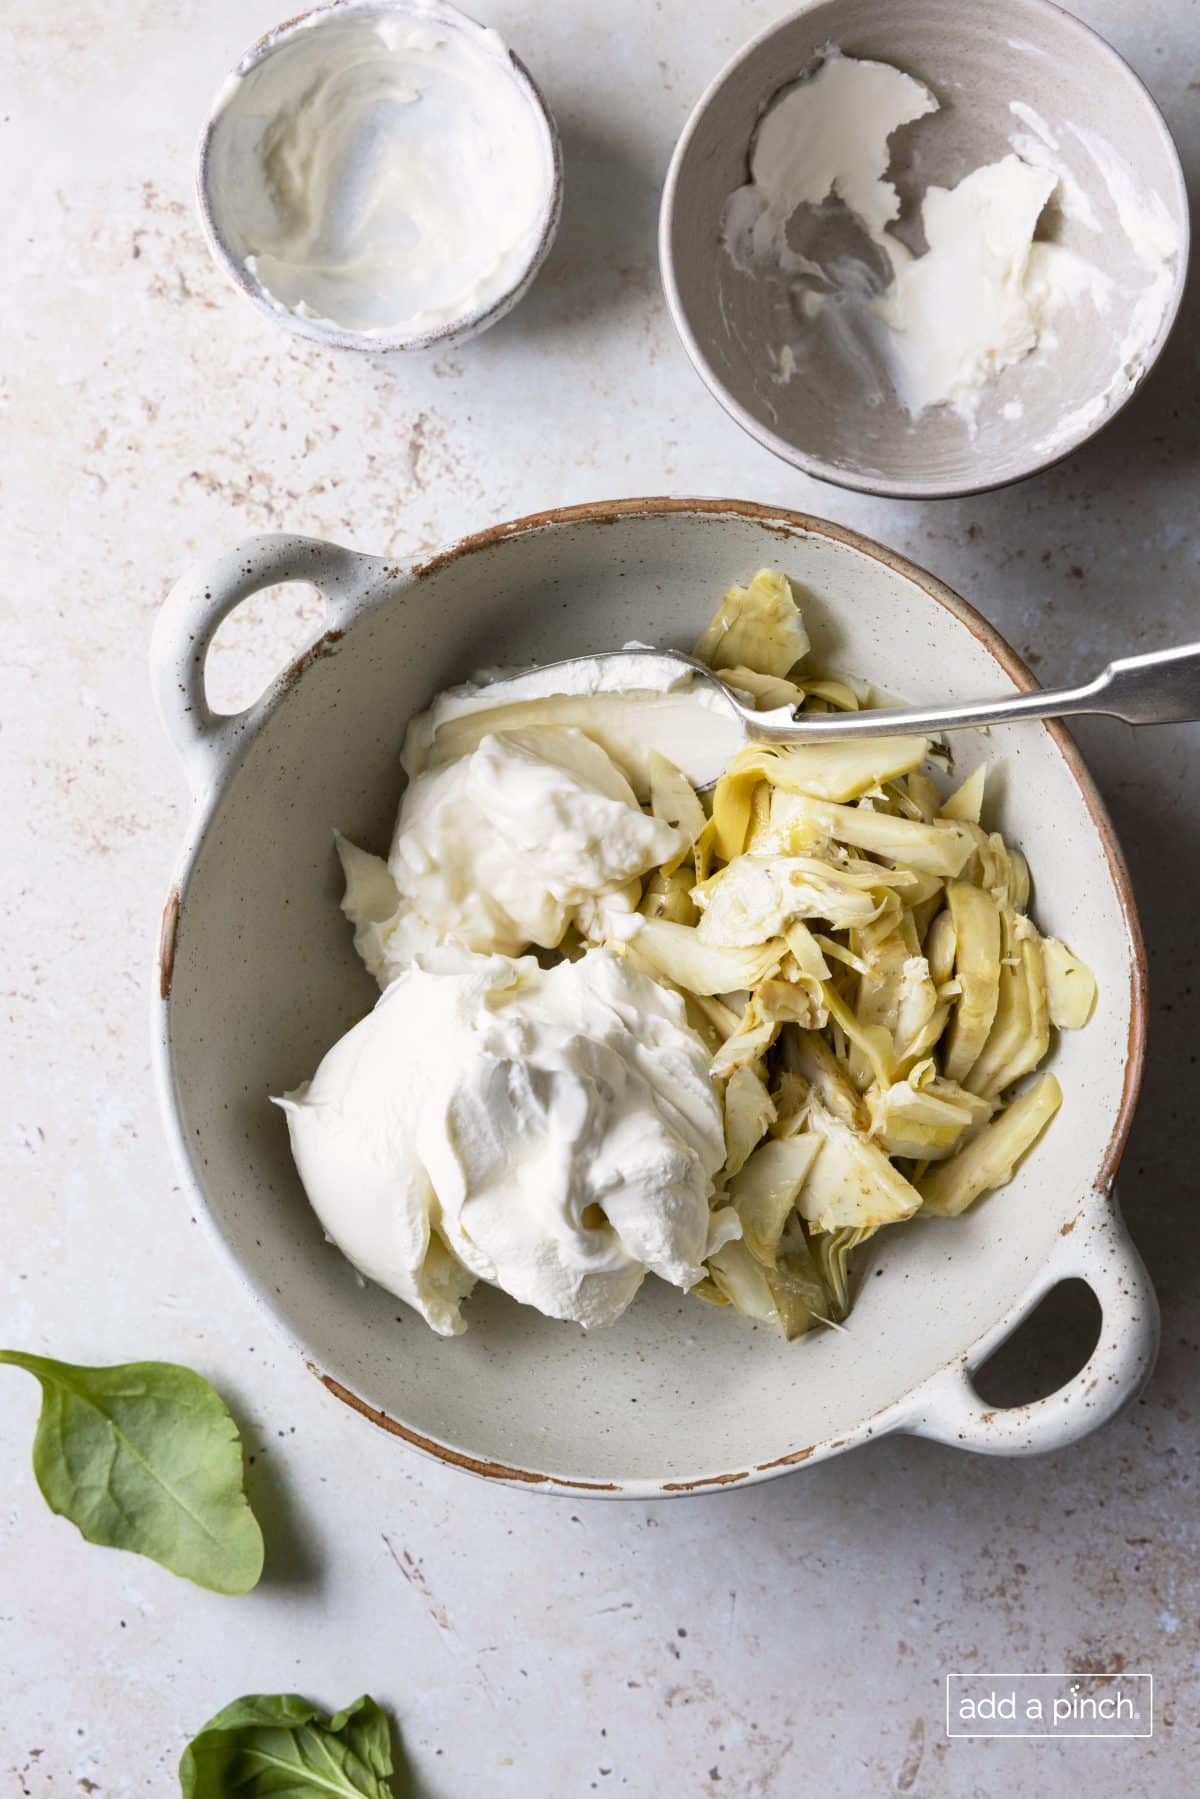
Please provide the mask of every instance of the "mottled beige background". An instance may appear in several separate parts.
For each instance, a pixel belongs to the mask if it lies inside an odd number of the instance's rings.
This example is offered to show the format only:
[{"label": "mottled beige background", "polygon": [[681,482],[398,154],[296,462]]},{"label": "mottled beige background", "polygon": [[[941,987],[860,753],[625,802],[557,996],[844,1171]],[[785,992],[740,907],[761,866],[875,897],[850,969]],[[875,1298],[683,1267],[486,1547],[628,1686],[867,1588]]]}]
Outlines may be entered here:
[{"label": "mottled beige background", "polygon": [[[220,1705],[242,1691],[296,1689],[335,1705],[367,1688],[393,1707],[431,1799],[561,1799],[578,1794],[771,1796],[1182,1795],[1197,1788],[1196,1376],[1200,1338],[1195,991],[1200,848],[1195,731],[1082,733],[1133,861],[1151,944],[1155,1002],[1151,1074],[1123,1180],[1128,1213],[1163,1293],[1163,1359],[1144,1402],[1086,1445],[1038,1462],[984,1462],[899,1439],[754,1491],[650,1506],[577,1505],[488,1488],[415,1458],[345,1415],[277,1345],[189,1220],[165,1152],[150,1087],[145,1019],[152,939],[186,810],[183,782],[149,704],[145,651],[154,608],[188,556],[243,533],[285,526],[404,558],[496,519],[562,502],[651,491],[719,493],[793,504],[866,529],[922,561],[984,608],[1047,678],[1085,676],[1114,651],[1198,635],[1196,298],[1150,386],[1107,436],[1048,477],[991,497],[922,507],[852,497],[792,474],[745,439],[708,399],[672,336],[656,282],[654,228],[660,178],[689,104],[729,52],[783,9],[764,0],[474,1],[532,64],[562,124],[567,163],[567,219],[546,271],[517,314],[467,348],[408,362],[339,358],[285,339],[226,288],[210,264],[190,207],[191,154],[211,90],[283,0],[8,0],[0,27],[0,500],[3,510],[0,754],[5,761],[2,1337],[78,1360],[178,1357],[209,1373],[237,1405],[252,1450],[251,1488],[271,1543],[266,1583],[242,1602],[211,1598],[136,1560],[89,1548],[44,1510],[27,1467],[36,1392],[13,1371],[0,1384],[0,1794],[171,1794],[181,1744]],[[1151,1743],[947,1743],[942,1730],[947,1669],[1151,1668],[1159,1711]],[[1129,56],[1167,111],[1193,178],[1200,162],[1200,22],[1190,0],[1089,0],[1079,8]],[[264,597],[229,625],[214,663],[221,696],[245,700],[316,627],[316,601]],[[1068,1307],[1053,1338],[993,1377],[1012,1396],[1069,1365],[1079,1320]]]}]

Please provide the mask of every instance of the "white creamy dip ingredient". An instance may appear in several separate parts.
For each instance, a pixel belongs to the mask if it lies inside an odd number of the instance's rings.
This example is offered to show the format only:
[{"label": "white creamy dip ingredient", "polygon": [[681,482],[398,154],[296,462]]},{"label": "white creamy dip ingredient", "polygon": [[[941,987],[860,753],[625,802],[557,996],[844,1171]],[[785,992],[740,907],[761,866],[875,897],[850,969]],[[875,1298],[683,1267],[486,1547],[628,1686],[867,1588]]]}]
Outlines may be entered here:
[{"label": "white creamy dip ingredient", "polygon": [[1034,349],[1064,300],[1076,302],[1088,294],[1101,309],[1107,301],[1107,278],[1061,245],[1033,241],[1038,220],[1056,185],[1052,172],[1031,167],[1014,155],[975,170],[952,189],[931,187],[924,196],[922,218],[928,250],[914,259],[897,246],[892,284],[871,305],[886,331],[889,372],[905,410],[915,419],[930,407],[949,403],[965,418],[973,418],[988,382]]},{"label": "white creamy dip ingredient", "polygon": [[544,971],[533,961],[443,953],[395,980],[370,1014],[328,1053],[311,1083],[284,1099],[296,1165],[326,1233],[360,1271],[410,1303],[444,1336],[464,1329],[459,1303],[478,1276],[549,1315],[591,1326],[612,1323],[629,1305],[648,1270],[685,1290],[700,1280],[711,1233],[737,1234],[729,1214],[709,1210],[712,1179],[725,1157],[722,1111],[700,1040],[685,1022],[683,1002],[606,950],[596,949]]},{"label": "white creamy dip ingredient", "polygon": [[612,891],[684,848],[680,832],[641,811],[631,788],[604,750],[577,729],[486,736],[470,754],[416,778],[405,794],[388,864],[399,889],[423,918],[464,946],[481,952],[519,953],[531,944],[551,949],[561,941],[572,909],[595,896]]},{"label": "white creamy dip ingredient", "polygon": [[[1035,236],[1046,205],[1055,196],[1066,214],[1094,231],[1097,211],[1059,154],[1058,138],[1029,106],[1013,102],[1015,153],[974,170],[952,188],[928,187],[920,218],[927,249],[915,256],[895,232],[901,199],[888,177],[893,133],[939,109],[935,96],[913,77],[882,63],[851,59],[832,49],[815,73],[784,90],[766,111],[750,147],[750,183],[729,196],[722,219],[724,248],[736,269],[789,282],[799,332],[814,331],[868,384],[879,368],[913,420],[935,406],[950,406],[972,427],[990,381],[1038,347],[1054,349],[1058,314],[1089,302],[1099,329],[1115,297],[1112,279],[1073,249]],[[1131,204],[1121,189],[1132,181],[1118,157],[1087,146],[1142,272],[1129,326],[1114,347],[1116,374],[1087,406],[1100,414],[1128,387],[1128,371],[1148,349],[1158,330],[1171,287],[1170,258],[1179,251],[1177,236],[1158,197]],[[768,349],[774,381],[786,383],[804,368],[804,338]],[[1147,215],[1157,222],[1147,231],[1140,221]]]},{"label": "white creamy dip ingredient", "polygon": [[449,9],[415,4],[410,17],[320,10],[308,26],[231,82],[212,144],[219,179],[211,182],[232,245],[273,303],[304,316],[324,319],[355,333],[418,336],[487,310],[504,298],[529,266],[547,221],[554,159],[546,126],[498,37]]},{"label": "white creamy dip ingredient", "polygon": [[344,841],[339,844],[347,879],[343,908],[356,927],[356,945],[369,969],[384,986],[428,946],[447,942],[485,954],[519,955],[531,945],[554,949],[573,919],[594,936],[600,921],[631,910],[628,882],[681,851],[685,840],[676,828],[642,811],[628,782],[604,750],[576,728],[557,728],[485,736],[470,753],[416,775],[405,792],[387,865]]}]

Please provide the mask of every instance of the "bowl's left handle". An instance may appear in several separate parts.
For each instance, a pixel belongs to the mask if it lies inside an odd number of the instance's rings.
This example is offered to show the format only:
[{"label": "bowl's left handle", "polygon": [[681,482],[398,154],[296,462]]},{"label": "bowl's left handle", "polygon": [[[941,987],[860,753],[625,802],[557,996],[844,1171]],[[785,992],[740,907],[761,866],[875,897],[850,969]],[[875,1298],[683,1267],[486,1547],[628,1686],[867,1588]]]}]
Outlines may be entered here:
[{"label": "bowl's left handle", "polygon": [[[955,1447],[1008,1456],[1035,1454],[1060,1449],[1098,1428],[1141,1391],[1153,1368],[1159,1340],[1159,1308],[1150,1275],[1120,1215],[1115,1194],[1095,1195],[1088,1209],[1072,1223],[1035,1289],[1019,1310],[972,1355],[933,1376],[914,1397],[912,1409],[900,1428]],[[1084,1366],[1066,1384],[1045,1398],[1011,1407],[989,1406],[975,1389],[971,1376],[1053,1287],[1068,1278],[1082,1279],[1093,1291],[1102,1313],[1099,1337]]]},{"label": "bowl's left handle", "polygon": [[317,585],[326,603],[325,630],[341,628],[365,594],[378,584],[388,565],[380,560],[323,540],[283,534],[265,534],[248,539],[226,553],[197,562],[176,582],[156,617],[151,646],[151,669],[159,712],[185,766],[194,796],[203,796],[245,732],[245,715],[226,716],[212,711],[206,696],[205,669],[209,649],[220,624],[240,603],[265,588],[297,579]]}]

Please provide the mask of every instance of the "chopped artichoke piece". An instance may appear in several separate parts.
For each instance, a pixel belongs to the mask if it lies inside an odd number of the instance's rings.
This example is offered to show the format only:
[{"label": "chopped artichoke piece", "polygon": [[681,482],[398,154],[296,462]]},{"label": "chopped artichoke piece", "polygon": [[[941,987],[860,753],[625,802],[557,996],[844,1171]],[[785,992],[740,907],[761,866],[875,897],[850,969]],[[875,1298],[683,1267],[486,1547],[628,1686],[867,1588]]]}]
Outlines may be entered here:
[{"label": "chopped artichoke piece", "polygon": [[953,913],[948,909],[943,909],[934,918],[928,928],[924,943],[924,951],[931,978],[936,988],[942,988],[953,976],[957,944]]},{"label": "chopped artichoke piece", "polygon": [[781,1024],[794,1024],[806,1029],[821,1030],[828,1020],[821,982],[801,974],[798,979],[781,978],[764,981],[755,991],[755,1006],[760,1017]]},{"label": "chopped artichoke piece", "polygon": [[847,683],[831,678],[817,678],[801,681],[805,712],[830,711],[856,711],[860,709],[861,703],[857,694]]},{"label": "chopped artichoke piece", "polygon": [[750,1253],[745,1243],[736,1240],[726,1244],[709,1258],[707,1265],[712,1282],[727,1301],[743,1316],[772,1325],[779,1323],[778,1310],[763,1268]]},{"label": "chopped artichoke piece", "polygon": [[744,1065],[734,1070],[726,1084],[724,1095],[724,1123],[726,1154],[724,1172],[727,1177],[735,1176],[744,1166],[747,1159],[776,1119],[776,1106],[768,1091],[760,1068],[750,1065]]},{"label": "chopped artichoke piece", "polygon": [[924,739],[900,736],[789,748],[752,744],[735,756],[718,782],[713,797],[713,816],[719,853],[728,861],[745,849],[752,797],[759,783],[765,781],[778,791],[832,801],[849,801],[918,766],[928,747]]},{"label": "chopped artichoke piece", "polygon": [[808,697],[824,700],[833,710],[855,711],[871,705],[873,689],[869,682],[846,675],[822,674],[804,675],[799,682]]},{"label": "chopped artichoke piece", "polygon": [[904,1078],[921,1059],[931,1055],[942,1036],[950,1015],[950,1003],[938,996],[934,1009],[916,1033],[904,1043],[902,1051],[897,1056],[895,1068],[896,1078]]},{"label": "chopped artichoke piece", "polygon": [[[779,1113],[777,1130],[783,1131],[786,1119],[792,1129],[801,1128],[810,1090],[815,1093],[826,1109],[850,1128],[866,1131],[870,1119],[865,1104],[825,1038],[815,1032],[788,1029],[783,1038],[783,1059],[786,1071],[781,1080],[799,1077],[804,1087],[803,1105],[785,1104],[782,1094],[777,1101]],[[789,1092],[788,1101],[795,1095]]]},{"label": "chopped artichoke piece", "polygon": [[926,824],[855,806],[814,799],[807,795],[795,794],[790,798],[792,817],[814,834],[855,847],[915,871],[953,878],[959,874],[977,847],[966,825],[950,820],[939,820]]},{"label": "chopped artichoke piece", "polygon": [[646,755],[650,778],[650,807],[654,816],[680,830],[689,850],[703,832],[708,822],[701,802],[685,775],[665,757],[651,748]]},{"label": "chopped artichoke piece", "polygon": [[775,1268],[780,1239],[820,1146],[820,1140],[810,1132],[788,1138],[770,1138],[755,1149],[729,1186],[728,1197],[741,1222],[742,1238],[755,1259],[768,1268]]},{"label": "chopped artichoke piece", "polygon": [[700,916],[691,896],[696,874],[689,864],[675,867],[669,874],[663,869],[655,870],[648,878],[639,908],[640,913],[647,919],[663,919],[679,925],[694,926]]},{"label": "chopped artichoke piece", "polygon": [[714,1201],[714,1207],[709,1214],[705,1259],[718,1251],[728,1243],[740,1239],[742,1235],[741,1221],[735,1209],[730,1205]]},{"label": "chopped artichoke piece", "polygon": [[758,846],[763,845],[769,834],[771,826],[771,788],[767,782],[760,780],[752,787],[748,824],[746,828],[744,850],[751,853]]},{"label": "chopped artichoke piece", "polygon": [[1012,1178],[1016,1165],[1040,1135],[1061,1104],[1061,1089],[1056,1078],[1048,1073],[1016,1098],[958,1152],[920,1177],[920,1191],[925,1215],[957,1217],[984,1193],[1006,1184]]},{"label": "chopped artichoke piece", "polygon": [[781,1245],[774,1268],[765,1271],[785,1340],[791,1341],[814,1327],[837,1317],[815,1258],[802,1229],[798,1228],[791,1236],[793,1246],[785,1248]]},{"label": "chopped artichoke piece", "polygon": [[710,1070],[713,1078],[725,1078],[739,1067],[756,1062],[769,1051],[780,1028],[780,1020],[762,1016],[756,1000],[752,997],[735,1033],[726,1040],[713,1059]]},{"label": "chopped artichoke piece", "polygon": [[828,979],[831,972],[815,936],[801,920],[795,918],[785,927],[784,934],[785,940],[801,974],[819,982]]},{"label": "chopped artichoke piece", "polygon": [[989,1121],[995,1109],[994,1101],[976,1095],[933,1073],[931,1063],[920,1077],[915,1069],[907,1080],[896,1082],[886,1089],[873,1088],[867,1095],[872,1135],[889,1156],[922,1161],[941,1161],[954,1152],[965,1132]]},{"label": "chopped artichoke piece", "polygon": [[1020,850],[1010,849],[1008,853],[1009,861],[1009,876],[1006,896],[1008,905],[1016,914],[1023,914],[1028,911],[1031,891],[1031,883],[1028,862]]},{"label": "chopped artichoke piece", "polygon": [[951,882],[947,888],[947,904],[953,920],[956,941],[955,970],[961,989],[945,1039],[944,1070],[949,1079],[962,1083],[984,1047],[993,1024],[999,1000],[1001,935],[999,906],[988,891],[965,882]]},{"label": "chopped artichoke piece", "polygon": [[764,674],[741,665],[734,667],[721,667],[716,670],[718,678],[741,696],[748,696],[754,700],[757,710],[773,710],[785,707],[798,708],[803,702],[806,692],[801,686],[785,678]]},{"label": "chopped artichoke piece", "polygon": [[[683,1000],[688,1024],[701,1040],[711,1058],[719,1052],[725,1040],[725,1036],[703,1009],[703,1003],[711,1004],[718,1003],[712,1001],[702,1002],[695,996],[681,989],[677,989]],[[731,1014],[733,1021],[732,1028],[737,1029],[737,1014]],[[643,972],[649,972],[648,968],[643,968]],[[636,967],[636,958],[632,958]]]},{"label": "chopped artichoke piece", "polygon": [[695,644],[693,655],[716,670],[740,666],[765,675],[784,676],[809,652],[809,640],[787,576],[764,568],[756,573],[747,587],[732,586],[726,593],[714,616]]},{"label": "chopped artichoke piece", "polygon": [[[855,1012],[859,1024],[866,1030],[877,1028],[886,1033],[894,1059],[903,1054],[903,1048],[925,1025],[937,1006],[937,997],[923,957],[912,957],[905,933],[897,930],[868,952],[859,984]],[[851,1074],[862,1088],[870,1084],[871,1073],[862,1051],[855,1047],[851,1055]]]},{"label": "chopped artichoke piece", "polygon": [[740,948],[717,946],[701,940],[698,930],[661,919],[647,919],[627,948],[633,959],[654,975],[662,976],[696,995],[722,995],[750,988],[777,972],[788,947],[781,936]]},{"label": "chopped artichoke piece", "polygon": [[1037,1069],[1049,1049],[1050,1024],[1047,1000],[1047,986],[1040,944],[1033,938],[1017,939],[1017,921],[1011,913],[1004,914],[1004,957],[999,980],[999,1003],[994,1024],[981,1054],[965,1078],[965,1085],[977,1093],[994,1098],[1021,1077]]},{"label": "chopped artichoke piece", "polygon": [[[810,1098],[810,1083],[799,1074],[785,1068],[777,1076],[771,1092],[777,1115],[771,1129],[774,1136],[790,1136],[803,1129]],[[791,1040],[798,1033],[788,1032],[781,1040],[787,1050]]]},{"label": "chopped artichoke piece", "polygon": [[879,795],[871,792],[864,796],[864,804],[870,805],[876,809],[924,823],[929,822],[921,809],[909,796],[906,779],[887,782]]},{"label": "chopped artichoke piece", "polygon": [[875,1227],[857,1228],[845,1228],[832,1232],[816,1234],[812,1241],[812,1254],[830,1301],[829,1317],[837,1324],[847,1316],[850,1309],[849,1282],[849,1262],[852,1252],[875,1234]]},{"label": "chopped artichoke piece", "polygon": [[964,827],[972,833],[975,841],[975,852],[964,870],[962,878],[988,891],[999,905],[1011,905],[1016,912],[1022,910],[1024,903],[1014,905],[1014,896],[1028,898],[1028,867],[1019,852],[1010,851],[999,833],[987,833],[978,824],[965,823]]},{"label": "chopped artichoke piece", "polygon": [[821,1147],[796,1202],[802,1217],[819,1231],[874,1227],[907,1219],[921,1206],[922,1196],[897,1170],[876,1143],[849,1128],[817,1102],[809,1106],[808,1127],[821,1138]]},{"label": "chopped artichoke piece", "polygon": [[740,1016],[732,1007],[716,997],[689,993],[685,996],[690,1006],[694,1006],[705,1022],[707,1028],[715,1034],[719,1043],[723,1043],[736,1032],[741,1021]]},{"label": "chopped artichoke piece", "polygon": [[782,934],[793,921],[807,917],[827,919],[837,929],[868,925],[886,905],[889,871],[865,863],[841,867],[813,856],[772,856],[741,854],[692,893],[702,912],[697,934],[702,942],[747,947]]},{"label": "chopped artichoke piece", "polygon": [[939,814],[943,818],[980,824],[988,766],[981,762],[975,769],[941,805]]},{"label": "chopped artichoke piece", "polygon": [[906,782],[909,798],[917,808],[924,821],[928,823],[934,820],[943,802],[941,793],[936,783],[926,774],[918,770],[909,775]]},{"label": "chopped artichoke piece", "polygon": [[884,1086],[889,1085],[897,1072],[891,1031],[883,1026],[863,1022],[832,983],[825,983],[823,989],[829,1014],[844,1033],[850,1047],[850,1074],[863,1090],[873,1081]]},{"label": "chopped artichoke piece", "polygon": [[1057,938],[1044,938],[1041,943],[1050,1020],[1057,1028],[1077,1029],[1086,1025],[1094,1007],[1097,990],[1095,978],[1090,969],[1083,963]]},{"label": "chopped artichoke piece", "polygon": [[898,1064],[909,1064],[930,1051],[940,1036],[944,1020],[934,1028],[939,1009],[937,990],[931,978],[927,960],[922,954],[906,957],[900,969],[899,990],[892,1029]]},{"label": "chopped artichoke piece", "polygon": [[709,1279],[690,1290],[707,1299],[717,1294],[719,1302],[730,1303],[741,1315],[778,1327],[789,1342],[829,1317],[829,1298],[813,1257],[801,1235],[797,1248],[780,1254],[773,1268],[765,1268],[751,1255],[744,1242],[735,1241],[725,1245],[708,1260]]},{"label": "chopped artichoke piece", "polygon": [[713,1306],[722,1307],[731,1303],[728,1297],[711,1277],[707,1276],[687,1290],[690,1297],[696,1297]]},{"label": "chopped artichoke piece", "polygon": [[824,933],[814,933],[814,941],[825,956],[842,967],[850,969],[860,976],[866,972],[867,965],[863,958],[848,946]]}]

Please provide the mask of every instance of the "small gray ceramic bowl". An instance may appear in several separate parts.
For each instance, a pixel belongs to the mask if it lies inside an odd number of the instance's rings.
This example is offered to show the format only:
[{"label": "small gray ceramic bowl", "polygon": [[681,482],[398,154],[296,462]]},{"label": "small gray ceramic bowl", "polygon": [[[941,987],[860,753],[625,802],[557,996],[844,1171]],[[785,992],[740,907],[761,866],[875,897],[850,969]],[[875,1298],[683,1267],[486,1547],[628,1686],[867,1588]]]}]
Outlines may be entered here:
[{"label": "small gray ceramic bowl", "polygon": [[[735,57],[698,101],[676,148],[663,194],[659,252],[668,302],[688,355],[715,397],[761,444],[805,472],[848,488],[895,497],[932,498],[980,491],[1028,476],[1068,454],[1110,420],[1138,387],[1162,348],[1178,309],[1187,264],[1188,210],[1179,158],[1162,116],[1137,77],[1101,37],[1046,0],[993,0],[985,7],[954,0],[823,0],[770,28]],[[779,340],[780,281],[735,270],[721,243],[722,210],[729,195],[748,180],[748,152],[759,118],[781,89],[814,70],[833,46],[852,57],[891,63],[927,84],[941,110],[895,135],[890,175],[908,212],[928,185],[956,185],[970,170],[1030,144],[1029,127],[1010,107],[1022,102],[1049,136],[1093,226],[1052,198],[1042,229],[1086,258],[1114,282],[1114,298],[1103,320],[1086,305],[1056,347],[1037,351],[1000,374],[981,405],[975,436],[948,407],[936,407],[912,424],[890,392],[871,391],[834,358],[815,358],[791,381],[781,381],[767,347]],[[1136,221],[1152,205],[1177,246],[1162,268],[1149,341],[1131,358],[1122,340],[1132,324],[1138,263],[1117,211],[1120,199]],[[1097,162],[1097,140],[1124,168],[1116,179]]]},{"label": "small gray ceramic bowl", "polygon": [[[464,341],[501,319],[527,291],[550,250],[559,224],[562,202],[562,155],[556,124],[528,70],[490,31],[443,0],[338,0],[337,4],[316,7],[268,32],[247,51],[216,96],[198,153],[197,203],[213,257],[237,288],[276,323],[301,336],[333,347],[371,351],[414,350]],[[340,38],[348,68],[360,54],[363,36],[406,27],[439,33],[475,52],[496,87],[496,101],[516,102],[529,116],[536,145],[540,191],[535,212],[514,254],[503,263],[503,287],[492,284],[481,300],[469,294],[460,312],[414,327],[361,329],[295,306],[275,293],[257,271],[251,245],[254,234],[273,225],[270,203],[251,173],[272,115],[282,105],[306,106],[312,82],[311,49],[317,41],[336,64]]]}]

